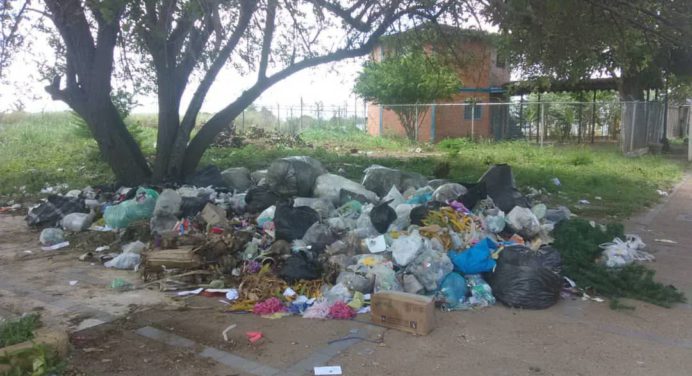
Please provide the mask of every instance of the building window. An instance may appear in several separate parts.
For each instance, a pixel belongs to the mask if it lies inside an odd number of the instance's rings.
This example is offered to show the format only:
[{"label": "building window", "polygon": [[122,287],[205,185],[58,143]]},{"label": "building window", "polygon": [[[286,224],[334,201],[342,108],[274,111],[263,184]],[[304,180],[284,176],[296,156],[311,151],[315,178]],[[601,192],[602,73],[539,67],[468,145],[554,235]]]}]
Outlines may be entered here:
[{"label": "building window", "polygon": [[481,117],[481,113],[482,109],[480,105],[477,104],[473,105],[469,104],[469,105],[464,106],[464,119],[467,120],[471,120],[473,114],[473,116],[474,120],[479,120]]}]

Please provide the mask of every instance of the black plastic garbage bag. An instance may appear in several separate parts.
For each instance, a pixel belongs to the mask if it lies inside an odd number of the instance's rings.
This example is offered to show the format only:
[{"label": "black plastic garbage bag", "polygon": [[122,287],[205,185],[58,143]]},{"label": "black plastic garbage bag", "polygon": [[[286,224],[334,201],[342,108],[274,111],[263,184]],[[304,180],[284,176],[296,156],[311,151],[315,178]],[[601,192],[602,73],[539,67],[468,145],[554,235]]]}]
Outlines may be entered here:
[{"label": "black plastic garbage bag", "polygon": [[442,203],[431,201],[425,204],[417,206],[412,209],[409,215],[410,220],[412,225],[424,226],[423,221],[428,215],[430,211],[438,210],[445,205]]},{"label": "black plastic garbage bag", "polygon": [[47,201],[34,208],[29,211],[25,219],[29,226],[34,226],[53,225],[67,215],[73,213],[87,213],[90,211],[86,207],[83,199],[74,197],[67,197],[56,195],[51,195],[47,197]]},{"label": "black plastic garbage bag", "polygon": [[272,162],[267,171],[266,182],[270,189],[285,198],[297,196],[302,197],[312,197],[313,191],[317,177],[327,172],[320,162],[314,158],[303,156],[296,156],[278,159]]},{"label": "black plastic garbage bag", "polygon": [[320,219],[319,214],[313,209],[307,206],[291,207],[292,203],[284,202],[276,204],[276,210],[274,216],[275,234],[277,240],[282,239],[288,241],[302,239],[305,234],[310,227]]},{"label": "black plastic garbage bag", "polygon": [[198,187],[206,187],[210,186],[214,188],[221,188],[226,189],[226,185],[220,171],[218,167],[213,165],[209,165],[189,176],[185,179],[185,183]]},{"label": "black plastic garbage bag", "polygon": [[501,252],[494,272],[490,274],[489,283],[497,300],[510,307],[530,309],[545,309],[555,304],[559,299],[562,286],[561,267],[561,260],[559,252],[551,247],[542,247],[537,252],[523,246],[509,246]]},{"label": "black plastic garbage bag", "polygon": [[486,186],[485,182],[480,182],[478,183],[470,183],[462,184],[467,188],[467,192],[458,199],[469,209],[473,211],[473,209],[479,201],[485,199],[488,195]]},{"label": "black plastic garbage bag", "polygon": [[529,207],[528,201],[516,188],[514,179],[511,168],[508,164],[499,164],[493,166],[486,171],[484,175],[480,178],[479,183],[485,183],[487,195],[491,197],[495,205],[507,214],[516,206]]},{"label": "black plastic garbage bag", "polygon": [[180,208],[181,216],[183,218],[187,218],[192,217],[200,213],[205,206],[209,201],[208,197],[182,197],[182,200]]},{"label": "black plastic garbage bag", "polygon": [[311,246],[310,250],[313,252],[320,253],[329,245],[335,242],[337,238],[328,224],[316,222],[307,230],[302,239],[307,244]]},{"label": "black plastic garbage bag", "polygon": [[279,195],[270,190],[267,186],[260,186],[249,189],[245,197],[246,207],[246,211],[250,213],[259,213],[269,207],[276,204],[280,199]]},{"label": "black plastic garbage bag", "polygon": [[291,284],[300,280],[313,280],[321,278],[321,269],[318,263],[310,260],[302,253],[298,253],[290,256],[284,263],[279,272],[279,276],[287,282]]},{"label": "black plastic garbage bag", "polygon": [[389,227],[397,218],[395,210],[390,207],[389,204],[392,201],[387,201],[374,206],[370,213],[370,219],[374,228],[381,234],[387,232]]}]

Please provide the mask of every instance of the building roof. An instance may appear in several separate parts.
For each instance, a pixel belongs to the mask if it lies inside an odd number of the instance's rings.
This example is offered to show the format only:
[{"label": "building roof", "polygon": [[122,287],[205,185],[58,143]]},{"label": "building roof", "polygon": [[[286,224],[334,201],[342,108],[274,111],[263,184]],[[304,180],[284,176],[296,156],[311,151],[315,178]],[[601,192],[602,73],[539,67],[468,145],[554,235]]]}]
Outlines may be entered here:
[{"label": "building roof", "polygon": [[483,41],[495,45],[499,43],[500,38],[499,34],[471,28],[461,28],[445,24],[431,23],[427,23],[402,31],[398,31],[385,35],[380,38],[380,42],[385,43],[394,43],[399,42],[414,43],[437,42],[443,42],[453,38]]},{"label": "building roof", "polygon": [[[618,90],[618,79],[610,77],[608,78],[599,78],[580,80],[576,81],[572,80],[557,80],[546,78],[542,78],[527,80],[509,82],[503,86],[510,95],[521,95],[533,93],[558,92],[606,91],[611,91]],[[661,85],[651,83],[648,87],[644,87],[644,89],[662,89]]]}]

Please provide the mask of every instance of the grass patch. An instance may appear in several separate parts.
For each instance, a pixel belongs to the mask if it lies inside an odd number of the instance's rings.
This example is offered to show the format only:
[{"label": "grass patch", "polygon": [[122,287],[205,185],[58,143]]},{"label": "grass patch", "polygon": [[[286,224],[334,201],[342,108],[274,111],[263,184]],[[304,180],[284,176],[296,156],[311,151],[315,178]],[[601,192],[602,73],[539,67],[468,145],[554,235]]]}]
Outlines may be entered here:
[{"label": "grass patch", "polygon": [[412,143],[403,137],[388,136],[382,137],[374,137],[354,127],[346,128],[323,128],[313,127],[303,131],[300,135],[303,140],[318,147],[323,147],[327,148],[337,146],[344,149],[375,150],[404,151],[419,145]]},{"label": "grass patch", "polygon": [[34,335],[34,332],[40,325],[39,315],[35,314],[28,314],[16,320],[0,322],[0,348],[12,345],[33,339]]},{"label": "grass patch", "polygon": [[[376,164],[418,172],[433,179],[436,166],[443,162],[449,163],[449,179],[461,182],[474,182],[494,163],[507,163],[512,166],[518,185],[523,188],[532,187],[549,192],[542,200],[551,205],[565,205],[577,213],[590,218],[623,218],[644,207],[654,204],[659,199],[655,189],[667,189],[680,179],[684,165],[659,156],[647,156],[631,159],[623,157],[616,147],[538,147],[534,144],[520,141],[495,143],[487,142],[474,142],[467,139],[447,139],[434,146],[439,156],[422,155],[408,152],[412,148],[419,147],[429,150],[431,146],[424,144],[413,145],[403,138],[374,137],[354,128],[310,128],[300,135],[316,148],[290,148],[279,145],[271,148],[248,146],[241,148],[211,148],[205,153],[201,165],[214,164],[222,168],[244,166],[253,170],[266,168],[273,159],[293,155],[307,155],[319,159],[329,170],[356,180],[362,179],[362,170],[372,164]],[[71,188],[82,188],[87,185],[113,182],[113,176],[106,164],[101,161],[95,141],[76,130],[70,113],[25,114],[15,113],[0,118],[0,195],[18,196],[22,188],[31,195],[47,185],[66,184]],[[126,119],[148,158],[153,158],[156,137],[156,116],[136,114]],[[362,153],[350,154],[350,149],[383,151],[375,158]],[[593,204],[586,206],[576,206],[580,199],[588,199]],[[563,183],[556,187],[550,180],[556,177]]]},{"label": "grass patch", "polygon": [[[441,142],[437,147],[441,150],[446,151],[452,167],[451,175],[465,181],[472,181],[478,178],[490,165],[498,163],[507,163],[512,166],[517,183],[521,187],[531,187],[543,189],[551,194],[544,199],[550,204],[563,204],[579,214],[596,218],[604,217],[621,218],[628,216],[641,208],[650,206],[659,200],[657,189],[668,189],[681,178],[684,165],[670,160],[662,156],[647,155],[637,158],[625,158],[615,146],[592,148],[585,146],[546,146],[541,148],[533,144],[522,141],[493,143],[450,140]],[[583,206],[576,205],[581,198],[591,201],[591,205]],[[562,184],[558,187],[552,183],[551,178],[558,178]]]}]

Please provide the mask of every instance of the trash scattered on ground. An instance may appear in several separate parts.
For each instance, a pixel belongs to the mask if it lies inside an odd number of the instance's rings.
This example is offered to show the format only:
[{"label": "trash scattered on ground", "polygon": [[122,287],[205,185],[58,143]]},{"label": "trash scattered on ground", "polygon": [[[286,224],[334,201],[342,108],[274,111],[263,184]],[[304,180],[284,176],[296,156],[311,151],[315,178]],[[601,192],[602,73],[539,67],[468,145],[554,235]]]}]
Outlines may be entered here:
[{"label": "trash scattered on ground", "polygon": [[319,367],[314,367],[314,374],[315,376],[336,375],[342,375],[342,370],[341,366],[323,366]]},{"label": "trash scattered on ground", "polygon": [[663,243],[668,244],[678,244],[678,242],[673,240],[667,239],[654,239],[655,242]]},{"label": "trash scattered on ground", "polygon": [[[639,261],[654,260],[638,237],[621,234],[599,235],[594,249],[579,251],[565,241],[562,231],[576,221],[567,207],[549,207],[537,200],[542,193],[524,195],[517,189],[510,165],[492,165],[476,183],[428,180],[423,175],[375,165],[366,168],[361,183],[328,172],[320,162],[307,156],[275,159],[265,170],[252,171],[240,166],[221,171],[215,166],[205,167],[186,179],[187,185],[124,187],[114,191],[89,188],[71,191],[69,196],[52,195],[28,212],[27,224],[44,229],[39,239],[45,250],[68,246],[72,240],[83,260],[103,263],[103,267],[138,271],[144,282],[136,286],[116,277],[110,287],[117,290],[148,288],[170,293],[181,299],[191,296],[213,297],[223,303],[228,312],[250,312],[269,320],[291,315],[322,319],[349,319],[368,311],[375,323],[422,335],[433,329],[434,306],[446,311],[481,309],[499,302],[512,307],[540,309],[554,305],[562,294],[588,295],[579,288],[595,288],[596,295],[613,293],[588,277],[591,269],[622,273],[641,266]],[[666,297],[662,300],[643,292],[634,296],[665,304],[681,298],[665,289]],[[640,286],[662,290],[648,277]],[[563,275],[572,277],[576,284],[564,287]],[[254,344],[262,336],[258,331],[247,339]],[[555,233],[563,235],[563,239],[554,242]],[[413,306],[421,308],[414,312],[404,308]],[[601,228],[587,223],[592,232]]]}]

